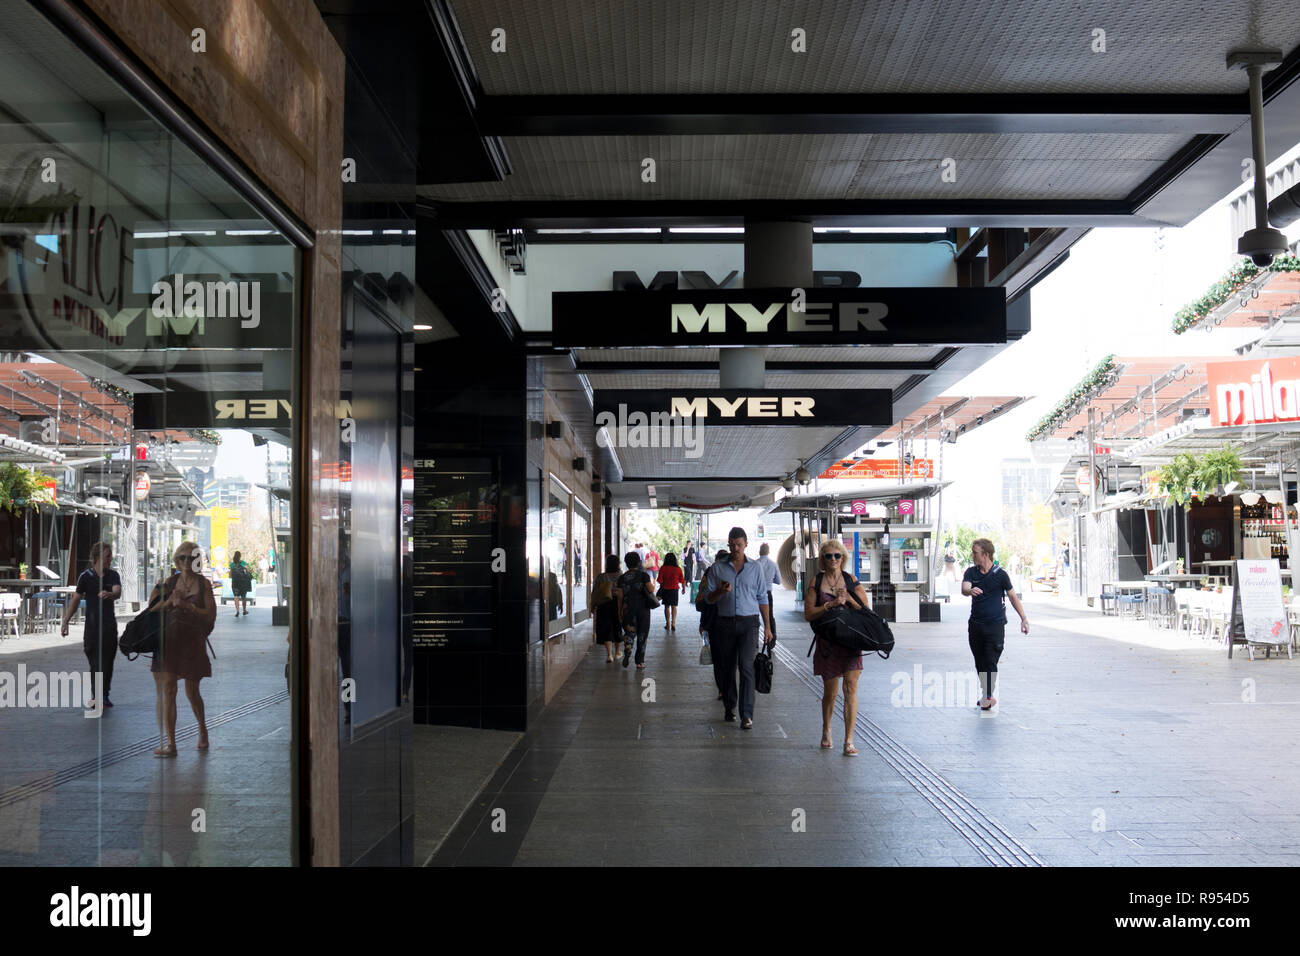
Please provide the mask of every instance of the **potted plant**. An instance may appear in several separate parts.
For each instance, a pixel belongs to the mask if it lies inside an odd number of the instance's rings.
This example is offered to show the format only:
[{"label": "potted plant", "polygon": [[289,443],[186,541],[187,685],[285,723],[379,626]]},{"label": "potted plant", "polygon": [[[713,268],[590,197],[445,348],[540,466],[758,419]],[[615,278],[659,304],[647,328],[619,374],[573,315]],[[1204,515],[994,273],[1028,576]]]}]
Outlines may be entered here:
[{"label": "potted plant", "polygon": [[26,580],[29,568],[29,566],[25,563],[19,563],[19,576],[20,580]]},{"label": "potted plant", "polygon": [[1220,450],[1206,453],[1197,464],[1192,480],[1192,485],[1202,499],[1212,493],[1221,498],[1224,494],[1224,486],[1239,481],[1242,464],[1239,454],[1230,446],[1225,444]]},{"label": "potted plant", "polygon": [[1161,494],[1169,496],[1179,505],[1186,505],[1194,489],[1194,478],[1198,469],[1198,462],[1189,452],[1182,452],[1169,463],[1158,469],[1156,473],[1156,483]]}]

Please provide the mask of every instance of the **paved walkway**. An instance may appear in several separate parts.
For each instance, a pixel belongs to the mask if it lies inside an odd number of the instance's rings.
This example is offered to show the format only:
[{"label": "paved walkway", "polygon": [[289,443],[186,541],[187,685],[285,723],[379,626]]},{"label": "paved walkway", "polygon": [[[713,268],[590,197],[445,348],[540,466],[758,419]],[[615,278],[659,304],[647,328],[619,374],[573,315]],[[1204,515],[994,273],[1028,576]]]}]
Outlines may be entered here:
[{"label": "paved walkway", "polygon": [[678,633],[666,635],[657,616],[645,672],[605,664],[603,648],[593,648],[537,726],[523,738],[435,856],[433,865],[1237,865],[1300,864],[1300,660],[1228,658],[1223,648],[1067,606],[1042,593],[1029,599],[1030,637],[1010,626],[997,716],[984,716],[975,708],[962,597],[944,607],[942,624],[895,625],[898,646],[890,660],[868,659],[860,687],[859,757],[842,757],[843,722],[836,717],[833,751],[820,750],[819,685],[805,659],[807,628],[788,593],[779,604],[781,645],[772,695],[759,698],[752,732],[724,722],[709,668],[697,664],[696,613],[684,606]]},{"label": "paved walkway", "polygon": [[[271,610],[265,605],[236,620],[232,607],[220,607],[212,639],[215,655],[212,678],[201,682],[212,748],[207,753],[196,752],[197,729],[182,687],[178,694],[177,759],[155,759],[151,751],[158,743],[154,683],[147,658],[116,659],[111,708],[99,719],[86,719],[79,708],[0,709],[0,865],[288,865],[290,858],[289,706],[283,677],[287,627],[271,627]],[[36,636],[0,642],[0,671],[16,673],[20,661],[29,672],[86,671],[79,624],[68,639]]]}]

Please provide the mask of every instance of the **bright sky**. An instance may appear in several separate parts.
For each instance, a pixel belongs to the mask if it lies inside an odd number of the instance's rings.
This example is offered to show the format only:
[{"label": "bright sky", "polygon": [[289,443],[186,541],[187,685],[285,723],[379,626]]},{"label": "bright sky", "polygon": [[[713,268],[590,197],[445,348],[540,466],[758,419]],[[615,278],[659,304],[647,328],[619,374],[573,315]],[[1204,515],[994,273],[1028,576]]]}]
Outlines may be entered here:
[{"label": "bright sky", "polygon": [[[1068,260],[1031,290],[1031,332],[950,390],[954,395],[1028,395],[1035,399],[944,449],[944,478],[956,482],[944,492],[944,523],[988,521],[996,527],[1001,521],[1001,463],[1004,458],[1030,458],[1030,446],[1023,436],[1047,413],[1106,355],[1133,356],[1182,355],[1229,356],[1234,348],[1258,335],[1247,330],[1193,331],[1177,336],[1170,327],[1175,311],[1204,294],[1237,260],[1226,199],[1181,229],[1095,229],[1073,247]],[[1298,147],[1281,158],[1270,170],[1300,155]]]}]

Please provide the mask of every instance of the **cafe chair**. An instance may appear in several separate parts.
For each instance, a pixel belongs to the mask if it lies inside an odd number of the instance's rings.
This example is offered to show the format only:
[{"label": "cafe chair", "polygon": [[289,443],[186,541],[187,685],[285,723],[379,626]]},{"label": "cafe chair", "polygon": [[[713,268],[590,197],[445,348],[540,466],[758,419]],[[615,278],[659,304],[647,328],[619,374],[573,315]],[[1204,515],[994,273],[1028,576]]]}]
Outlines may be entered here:
[{"label": "cafe chair", "polygon": [[1191,631],[1191,605],[1190,600],[1195,591],[1189,588],[1179,588],[1174,590],[1172,599],[1174,608],[1174,626],[1179,630]]},{"label": "cafe chair", "polygon": [[20,610],[23,597],[15,592],[0,593],[0,638],[7,636],[6,632],[11,628],[14,637],[19,637],[19,630]]},{"label": "cafe chair", "polygon": [[1134,620],[1139,619],[1143,614],[1145,602],[1145,595],[1140,594],[1119,594],[1116,599],[1120,618],[1130,617]]},{"label": "cafe chair", "polygon": [[1174,609],[1173,600],[1174,592],[1172,588],[1154,585],[1146,590],[1146,610],[1149,627],[1172,627]]},{"label": "cafe chair", "polygon": [[1190,632],[1192,636],[1207,637],[1210,628],[1209,601],[1210,595],[1205,592],[1193,589],[1185,589],[1191,591],[1188,597],[1190,624]]},{"label": "cafe chair", "polygon": [[[1118,608],[1116,601],[1117,596],[1115,591],[1109,585],[1103,584],[1101,590],[1099,599],[1101,604],[1103,615],[1114,613],[1118,614]],[[1111,607],[1108,611],[1108,603]]]}]

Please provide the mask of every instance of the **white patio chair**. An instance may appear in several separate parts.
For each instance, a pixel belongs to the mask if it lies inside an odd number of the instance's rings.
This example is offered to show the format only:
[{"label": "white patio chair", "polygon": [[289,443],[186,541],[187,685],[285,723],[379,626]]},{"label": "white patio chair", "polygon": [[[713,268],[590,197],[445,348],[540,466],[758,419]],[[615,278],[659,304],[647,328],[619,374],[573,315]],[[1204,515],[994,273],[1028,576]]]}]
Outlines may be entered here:
[{"label": "white patio chair", "polygon": [[0,594],[0,637],[9,629],[12,628],[14,638],[19,636],[19,624],[20,610],[23,598],[19,593],[6,592]]},{"label": "white patio chair", "polygon": [[1197,592],[1188,588],[1176,588],[1173,594],[1173,600],[1175,612],[1175,627],[1181,630],[1185,629],[1191,631],[1191,608],[1190,597]]}]

